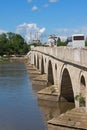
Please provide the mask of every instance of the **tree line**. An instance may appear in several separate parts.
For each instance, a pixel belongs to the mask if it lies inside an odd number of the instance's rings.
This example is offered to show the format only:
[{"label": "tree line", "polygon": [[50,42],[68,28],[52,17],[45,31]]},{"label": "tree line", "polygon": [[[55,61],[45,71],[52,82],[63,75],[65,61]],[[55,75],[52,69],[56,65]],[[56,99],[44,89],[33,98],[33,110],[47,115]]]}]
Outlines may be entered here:
[{"label": "tree line", "polygon": [[[44,45],[40,42],[36,43],[32,42],[31,44],[27,44],[23,37],[19,34],[14,33],[10,32],[6,32],[8,33],[4,33],[0,34],[0,56],[5,55],[9,56],[12,55],[25,55],[30,51],[31,47],[31,45],[34,46],[40,46]],[[62,42],[60,38],[58,38],[57,41],[55,40],[57,46],[66,46],[68,43],[67,39],[65,42]],[[87,39],[86,37],[85,44],[87,47]]]},{"label": "tree line", "polygon": [[1,57],[3,55],[25,55],[29,50],[30,49],[28,45],[25,41],[23,37],[19,34],[17,34],[10,32],[6,32],[8,33],[4,33],[0,34],[0,53]]}]

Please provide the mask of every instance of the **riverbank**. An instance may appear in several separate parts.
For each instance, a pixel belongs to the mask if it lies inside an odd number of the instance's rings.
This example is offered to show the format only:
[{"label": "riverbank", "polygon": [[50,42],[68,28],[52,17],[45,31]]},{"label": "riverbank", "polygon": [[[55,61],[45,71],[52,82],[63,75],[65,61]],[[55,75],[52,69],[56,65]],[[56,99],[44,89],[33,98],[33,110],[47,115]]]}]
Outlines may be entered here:
[{"label": "riverbank", "polygon": [[7,57],[4,56],[0,57],[0,63],[15,62],[21,62],[19,63],[23,62],[23,64],[25,60],[25,56],[15,57],[17,56],[13,57]]},{"label": "riverbank", "polygon": [[19,63],[23,62],[24,64],[25,60],[25,56],[21,56],[19,57],[10,57],[10,62],[21,62]]}]

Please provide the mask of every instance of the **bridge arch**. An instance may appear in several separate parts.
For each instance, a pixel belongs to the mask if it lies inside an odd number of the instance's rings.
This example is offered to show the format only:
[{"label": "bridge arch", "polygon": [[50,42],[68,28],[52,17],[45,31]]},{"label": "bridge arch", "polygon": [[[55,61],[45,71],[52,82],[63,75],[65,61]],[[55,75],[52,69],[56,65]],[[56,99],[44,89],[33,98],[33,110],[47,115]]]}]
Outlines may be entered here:
[{"label": "bridge arch", "polygon": [[57,77],[58,71],[57,73],[58,67],[56,62],[54,65],[54,75],[56,85],[57,83]]},{"label": "bridge arch", "polygon": [[83,73],[81,73],[80,78],[80,95],[81,101],[79,101],[79,105],[80,107],[83,106],[85,107],[86,105],[86,101],[85,103],[86,97],[86,82],[85,77]]},{"label": "bridge arch", "polygon": [[48,85],[54,85],[54,81],[53,72],[52,64],[51,60],[49,60],[48,65],[48,78],[47,76],[48,81]]},{"label": "bridge arch", "polygon": [[84,86],[86,86],[85,79],[83,75],[81,77],[81,84]]},{"label": "bridge arch", "polygon": [[74,93],[72,83],[71,77],[69,72],[68,68],[64,66],[62,70],[61,75],[60,88],[60,100],[62,100],[62,99],[70,102],[74,102]]},{"label": "bridge arch", "polygon": [[34,55],[34,64],[36,68],[36,55]]},{"label": "bridge arch", "polygon": [[44,66],[44,62],[43,57],[42,55],[41,62],[41,74],[44,74],[45,73]]},{"label": "bridge arch", "polygon": [[39,55],[37,53],[37,69],[39,69]]}]

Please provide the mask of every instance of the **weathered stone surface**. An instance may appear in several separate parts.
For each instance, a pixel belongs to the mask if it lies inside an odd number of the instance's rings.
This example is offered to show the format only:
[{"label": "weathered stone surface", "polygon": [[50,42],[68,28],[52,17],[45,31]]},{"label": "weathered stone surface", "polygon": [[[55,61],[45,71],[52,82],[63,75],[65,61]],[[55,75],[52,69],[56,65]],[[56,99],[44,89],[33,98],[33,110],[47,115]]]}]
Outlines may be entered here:
[{"label": "weathered stone surface", "polygon": [[41,75],[40,71],[36,69],[31,66],[29,68],[29,65],[27,71],[29,74],[30,79],[31,78],[35,78],[39,76],[40,75]]},{"label": "weathered stone surface", "polygon": [[50,95],[38,94],[37,93],[37,97],[40,99],[44,100],[53,101],[57,102],[58,100],[58,95],[54,95],[56,96],[52,95],[48,94]]},{"label": "weathered stone surface", "polygon": [[36,87],[40,88],[39,91],[42,89],[45,89],[43,88],[47,87],[47,79],[45,73],[44,75],[40,75],[32,79],[32,86],[36,86]]},{"label": "weathered stone surface", "polygon": [[78,130],[82,129],[83,130],[87,130],[87,114],[85,110],[85,108],[80,108],[78,109],[76,108],[71,110],[66,112],[67,113],[61,114],[61,115],[57,117],[52,119],[53,120],[48,121],[48,130],[51,130],[52,127],[52,130],[60,130],[58,129],[63,130],[67,130],[65,129],[69,130],[67,129],[73,130],[78,129]]},{"label": "weathered stone surface", "polygon": [[62,99],[65,99],[70,102],[74,102],[77,109],[79,107],[83,104],[81,104],[79,100],[75,100],[75,97],[81,93],[85,101],[83,102],[86,102],[82,105],[85,106],[86,108],[86,112],[87,110],[87,86],[86,88],[87,82],[87,48],[76,48],[58,47],[35,47],[29,52],[27,56],[29,59],[31,64],[36,66],[40,71],[41,73],[45,73],[47,76],[47,81],[52,85],[56,85],[56,90],[57,88],[60,94],[60,97],[62,97]]},{"label": "weathered stone surface", "polygon": [[47,82],[47,78],[46,74],[42,74],[44,75],[41,75],[33,79],[33,81],[40,81]]},{"label": "weathered stone surface", "polygon": [[[48,125],[48,130],[75,130],[74,128],[62,127],[64,126],[60,127],[62,126],[56,126],[49,124]],[[76,129],[79,130],[81,129]]]},{"label": "weathered stone surface", "polygon": [[[39,99],[44,99],[44,100],[58,101],[59,99],[58,93],[55,91],[55,86],[54,85],[53,86],[46,87],[45,89],[43,89],[41,91],[39,91],[37,95],[38,95],[38,97]],[[54,87],[54,89],[53,90],[51,90],[51,87]],[[53,92],[52,92],[53,91]]]},{"label": "weathered stone surface", "polygon": [[[55,85],[56,91],[57,89],[56,93],[52,91],[48,88],[42,90],[38,92],[38,98],[46,100],[51,100],[58,101],[59,96],[59,94],[62,100],[72,101],[76,104],[75,105],[76,108],[61,115],[52,119],[53,120],[48,121],[48,130],[87,130],[87,88],[87,49],[72,49],[64,47],[54,48],[50,48],[38,47],[31,50],[29,57],[31,61],[30,63],[36,66],[40,71],[41,72],[45,72],[47,75],[48,84],[49,82],[51,85]],[[75,99],[75,98],[78,94],[79,96],[81,92],[82,95],[85,99],[85,105],[84,103],[85,109],[80,107],[80,101]],[[33,73],[37,70],[34,70],[34,72],[31,72],[30,75],[34,74],[35,77],[35,73]],[[39,80],[36,76],[36,81]]]}]

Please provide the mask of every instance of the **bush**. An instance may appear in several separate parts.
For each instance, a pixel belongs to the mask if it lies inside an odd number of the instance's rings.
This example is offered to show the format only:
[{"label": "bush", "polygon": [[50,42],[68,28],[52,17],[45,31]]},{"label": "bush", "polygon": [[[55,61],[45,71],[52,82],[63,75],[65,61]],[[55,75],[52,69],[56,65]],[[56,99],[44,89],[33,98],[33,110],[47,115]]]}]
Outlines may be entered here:
[{"label": "bush", "polygon": [[55,87],[53,86],[48,87],[50,88],[51,94],[55,92]]},{"label": "bush", "polygon": [[85,97],[82,96],[81,93],[80,94],[75,96],[75,100],[79,101],[80,105],[81,106],[85,106]]}]

